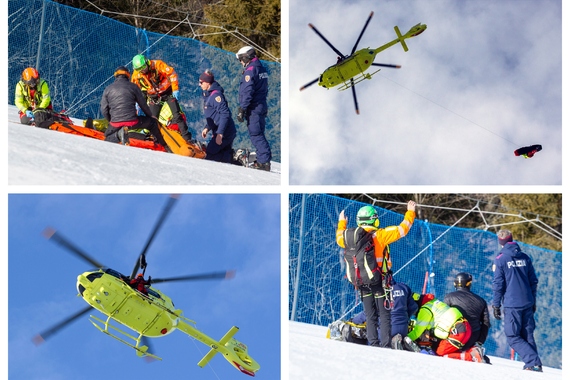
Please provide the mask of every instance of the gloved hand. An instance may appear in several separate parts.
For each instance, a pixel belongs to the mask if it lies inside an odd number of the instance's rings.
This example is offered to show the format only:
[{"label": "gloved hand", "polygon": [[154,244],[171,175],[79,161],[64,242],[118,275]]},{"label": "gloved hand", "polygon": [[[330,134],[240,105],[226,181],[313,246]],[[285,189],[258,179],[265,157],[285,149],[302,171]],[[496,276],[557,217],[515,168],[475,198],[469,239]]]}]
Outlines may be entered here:
[{"label": "gloved hand", "polygon": [[408,332],[414,331],[413,330],[417,321],[415,316],[412,316],[409,321],[408,326]]},{"label": "gloved hand", "polygon": [[348,220],[347,216],[345,214],[343,209],[339,215],[339,221],[346,220]]},{"label": "gloved hand", "polygon": [[243,122],[244,120],[244,115],[245,111],[240,107],[239,106],[237,115],[237,119],[239,122]]},{"label": "gloved hand", "polygon": [[179,90],[175,90],[177,91],[173,91],[173,95],[178,102],[179,98]]},{"label": "gloved hand", "polygon": [[31,119],[34,118],[34,115],[32,111],[30,110],[26,110],[26,112],[25,113],[27,117]]},{"label": "gloved hand", "polygon": [[493,314],[494,316],[497,320],[501,320],[501,311],[500,307],[497,307],[493,306]]}]

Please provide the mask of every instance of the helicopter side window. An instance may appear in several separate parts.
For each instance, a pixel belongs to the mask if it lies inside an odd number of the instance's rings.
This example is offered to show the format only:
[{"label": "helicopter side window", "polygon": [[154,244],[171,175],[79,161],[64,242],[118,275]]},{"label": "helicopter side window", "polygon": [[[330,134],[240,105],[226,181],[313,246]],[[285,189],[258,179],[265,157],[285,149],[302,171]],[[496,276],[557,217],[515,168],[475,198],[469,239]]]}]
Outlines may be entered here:
[{"label": "helicopter side window", "polygon": [[161,299],[159,298],[161,298],[160,294],[149,288],[147,290],[148,294],[153,296],[153,297]]},{"label": "helicopter side window", "polygon": [[121,279],[125,281],[127,280],[127,277],[120,273],[112,269],[108,268],[104,272],[115,277]]},{"label": "helicopter side window", "polygon": [[91,273],[85,277],[90,281],[91,282],[92,282],[96,279],[102,277],[103,273],[101,272],[93,272],[95,273]]}]

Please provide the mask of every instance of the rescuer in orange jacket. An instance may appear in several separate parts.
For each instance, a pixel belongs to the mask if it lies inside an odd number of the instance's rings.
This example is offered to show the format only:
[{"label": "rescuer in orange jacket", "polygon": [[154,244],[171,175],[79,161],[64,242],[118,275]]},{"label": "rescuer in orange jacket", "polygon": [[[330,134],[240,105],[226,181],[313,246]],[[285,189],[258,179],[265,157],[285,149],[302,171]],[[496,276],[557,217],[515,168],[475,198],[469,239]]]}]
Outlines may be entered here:
[{"label": "rescuer in orange jacket", "polygon": [[139,54],[134,57],[132,62],[134,71],[131,78],[132,82],[139,86],[147,98],[147,102],[152,112],[152,116],[158,117],[165,102],[169,106],[172,114],[172,119],[170,125],[174,129],[178,128],[183,138],[189,143],[192,138],[192,134],[188,131],[188,127],[186,121],[179,104],[179,86],[177,74],[173,68],[161,60],[150,60]]},{"label": "rescuer in orange jacket", "polygon": [[[407,235],[415,220],[415,201],[409,201],[407,205],[407,211],[402,222],[397,226],[391,226],[384,228],[379,228],[379,220],[377,211],[371,206],[364,206],[357,212],[357,225],[369,232],[373,232],[374,253],[378,267],[382,269],[382,281],[376,284],[359,286],[360,295],[367,321],[367,336],[370,346],[391,347],[391,320],[390,307],[385,307],[386,293],[385,288],[391,287],[391,262],[388,245]],[[347,227],[348,219],[343,210],[340,214],[336,234],[336,242],[340,247],[346,248],[343,234]],[[380,320],[380,330],[382,336],[378,340],[378,320]]]}]

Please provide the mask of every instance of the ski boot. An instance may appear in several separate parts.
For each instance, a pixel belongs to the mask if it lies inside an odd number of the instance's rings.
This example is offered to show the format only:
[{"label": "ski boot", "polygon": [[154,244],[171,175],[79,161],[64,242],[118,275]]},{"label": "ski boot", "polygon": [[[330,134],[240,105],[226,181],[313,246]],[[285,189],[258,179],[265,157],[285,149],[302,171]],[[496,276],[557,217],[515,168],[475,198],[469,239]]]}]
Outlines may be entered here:
[{"label": "ski boot", "polygon": [[117,133],[117,136],[121,145],[126,145],[126,146],[130,145],[130,142],[128,134],[128,127],[121,127]]},{"label": "ski boot", "polygon": [[239,149],[233,153],[233,157],[232,157],[235,164],[240,165],[247,167],[249,163],[248,162],[249,153],[247,149],[241,149],[242,148]]},{"label": "ski boot", "polygon": [[400,350],[404,350],[404,348],[402,342],[402,338],[401,334],[398,333],[393,337],[391,341],[391,345],[392,349]]},{"label": "ski boot", "polygon": [[270,162],[264,163],[260,163],[257,161],[254,162],[254,163],[250,165],[250,168],[267,171],[269,172],[271,170],[271,166]]},{"label": "ski boot", "polygon": [[408,351],[416,352],[417,353],[421,351],[420,347],[407,336],[403,339],[403,344],[404,348]]}]

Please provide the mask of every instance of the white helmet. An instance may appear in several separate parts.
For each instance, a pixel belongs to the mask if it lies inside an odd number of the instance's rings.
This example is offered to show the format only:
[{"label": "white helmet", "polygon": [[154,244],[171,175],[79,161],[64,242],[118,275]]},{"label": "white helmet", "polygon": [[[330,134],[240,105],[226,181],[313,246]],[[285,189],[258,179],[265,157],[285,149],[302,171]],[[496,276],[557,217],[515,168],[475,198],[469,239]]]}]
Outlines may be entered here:
[{"label": "white helmet", "polygon": [[236,54],[236,58],[240,61],[248,62],[256,56],[255,50],[253,47],[249,46],[243,46]]}]

